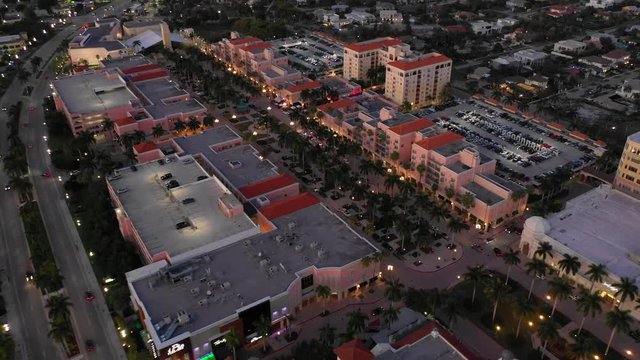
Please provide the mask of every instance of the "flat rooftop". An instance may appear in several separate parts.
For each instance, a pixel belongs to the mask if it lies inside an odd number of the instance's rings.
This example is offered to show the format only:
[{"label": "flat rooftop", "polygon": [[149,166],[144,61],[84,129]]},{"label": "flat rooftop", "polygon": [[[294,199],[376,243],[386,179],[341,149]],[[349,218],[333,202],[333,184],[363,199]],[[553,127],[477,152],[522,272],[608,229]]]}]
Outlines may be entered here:
[{"label": "flat rooftop", "polygon": [[197,154],[202,154],[224,179],[236,189],[274,176],[278,175],[277,167],[267,159],[260,159],[260,155],[256,149],[250,145],[243,145],[234,147],[220,152],[216,152],[211,149],[212,143],[208,141],[218,141],[218,137],[214,135],[205,134],[183,138],[176,138],[174,140],[186,154],[196,155]]},{"label": "flat rooftop", "polygon": [[472,147],[473,146],[465,141],[458,141],[451,143],[447,144],[435,148],[432,150],[444,156],[447,157],[454,155],[458,153],[462,150],[468,147]]},{"label": "flat rooftop", "polygon": [[92,72],[83,72],[83,73],[58,79],[53,82],[54,88],[58,95],[62,100],[71,114],[88,114],[105,111],[112,109],[131,105],[133,102],[137,102],[138,98],[128,89],[123,79],[118,75],[114,73],[102,72],[98,73]]},{"label": "flat rooftop", "polygon": [[[190,97],[189,93],[183,89],[179,88],[178,84],[171,80],[166,78],[160,78],[156,79],[138,82],[132,85],[138,89],[146,98],[150,102],[144,108],[154,119],[161,119],[172,115],[185,114],[207,110],[204,106],[196,100]],[[175,100],[179,97],[187,97],[183,100]]]},{"label": "flat rooftop", "polygon": [[[269,297],[273,297],[284,292],[297,277],[296,272],[314,266],[319,268],[340,267],[360,259],[377,250],[372,245],[352,230],[336,215],[332,213],[322,204],[317,204],[273,220],[276,230],[249,238],[216,250],[196,256],[181,263],[175,263],[170,267],[132,282],[132,286],[144,305],[152,323],[157,324],[167,313],[174,318],[177,311],[184,310],[189,314],[191,321],[176,328],[172,334],[165,336],[165,341],[186,332],[193,332],[234,314],[240,308]],[[171,281],[171,274],[180,274],[176,281]],[[164,334],[165,328],[158,330],[158,337]],[[319,257],[319,249],[327,250]],[[191,281],[182,281],[187,275]]]},{"label": "flat rooftop", "polygon": [[[127,189],[127,192],[117,195],[125,213],[133,223],[151,256],[166,252],[173,258],[206,245],[217,246],[224,246],[230,237],[242,233],[251,232],[247,236],[254,234],[259,231],[257,226],[243,213],[232,219],[226,217],[218,206],[218,197],[231,192],[215,178],[209,177],[195,161],[186,164],[173,155],[174,161],[161,165],[155,161],[136,165],[137,171],[126,168],[117,171],[123,177],[109,181],[113,189]],[[160,180],[160,177],[169,172],[174,176],[170,179],[179,182],[180,186],[169,191],[164,183],[170,180]],[[180,230],[176,230],[175,224],[188,220],[193,226]],[[182,200],[186,198],[195,198],[195,203],[183,205]],[[197,180],[197,176],[207,176],[205,180]]]},{"label": "flat rooftop", "polygon": [[459,174],[472,168],[460,162],[455,162],[455,163],[444,165],[447,168],[453,171],[457,174]]},{"label": "flat rooftop", "polygon": [[105,59],[101,60],[103,67],[108,68],[117,68],[121,70],[125,70],[139,66],[151,64],[151,61],[146,58],[145,56],[141,55],[136,55],[132,56],[129,56],[116,59]]},{"label": "flat rooftop", "polygon": [[470,182],[462,187],[465,188],[469,191],[474,194],[477,199],[482,201],[487,204],[492,205],[504,200],[504,198],[475,182]]},{"label": "flat rooftop", "polygon": [[620,277],[630,277],[640,284],[640,243],[637,238],[640,231],[640,200],[613,189],[606,185],[602,185],[567,202],[565,209],[547,219],[552,229],[546,234],[574,251],[581,256],[596,264],[604,264],[609,272]]},{"label": "flat rooftop", "polygon": [[[176,141],[179,143],[185,143],[190,144],[191,148],[206,149],[213,146],[236,140],[241,140],[241,136],[239,135],[227,125],[220,125],[206,130],[198,134],[183,138],[184,140]],[[175,140],[181,139],[179,137]]]}]

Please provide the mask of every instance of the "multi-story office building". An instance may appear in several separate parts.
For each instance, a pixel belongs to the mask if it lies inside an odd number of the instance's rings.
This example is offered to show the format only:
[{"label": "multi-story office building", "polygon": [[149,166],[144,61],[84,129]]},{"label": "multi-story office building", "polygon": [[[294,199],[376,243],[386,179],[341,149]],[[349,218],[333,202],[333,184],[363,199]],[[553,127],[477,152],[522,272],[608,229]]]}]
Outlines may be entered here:
[{"label": "multi-story office building", "polygon": [[108,59],[114,59],[122,57],[127,53],[125,45],[118,39],[122,39],[122,30],[120,22],[114,18],[96,21],[89,27],[85,28],[83,32],[75,37],[69,42],[68,49],[68,53],[73,64],[78,64],[82,65],[84,63],[95,66],[99,65],[101,60]]},{"label": "multi-story office building", "polygon": [[412,53],[408,44],[403,43],[398,39],[389,37],[385,37],[358,43],[351,44],[344,46],[343,77],[348,80],[352,79],[359,80],[367,80],[367,71],[372,68],[385,66],[388,62],[397,60],[408,56]]},{"label": "multi-story office building", "polygon": [[614,181],[614,186],[618,189],[636,197],[640,197],[640,131],[629,136],[628,137],[618,167]]},{"label": "multi-story office building", "polygon": [[446,56],[436,53],[431,53],[412,59],[397,60],[388,63],[386,69],[385,95],[397,104],[410,103],[412,107],[418,108],[440,102],[443,97],[443,93],[450,81],[452,66],[452,60]]}]

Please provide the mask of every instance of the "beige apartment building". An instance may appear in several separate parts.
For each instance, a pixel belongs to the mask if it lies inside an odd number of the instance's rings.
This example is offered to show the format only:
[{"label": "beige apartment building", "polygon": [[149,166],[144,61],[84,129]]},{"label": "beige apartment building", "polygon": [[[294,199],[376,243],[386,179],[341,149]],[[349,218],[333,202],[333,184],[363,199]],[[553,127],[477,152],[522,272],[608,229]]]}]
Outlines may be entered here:
[{"label": "beige apartment building", "polygon": [[614,186],[618,189],[637,198],[640,198],[640,132],[638,132],[628,136],[618,167],[614,181]]},{"label": "beige apartment building", "polygon": [[413,59],[408,59],[392,61],[388,63],[386,69],[385,96],[398,104],[406,102],[410,103],[413,108],[418,108],[441,102],[443,92],[450,81],[451,76],[452,60],[446,56],[438,53],[429,53]]},{"label": "beige apartment building", "polygon": [[346,45],[344,48],[343,77],[348,80],[354,79],[357,80],[367,80],[367,70],[380,66],[384,66],[389,62],[405,58],[411,55],[410,45],[401,42],[398,38],[386,37],[384,38],[379,38],[363,42]]}]

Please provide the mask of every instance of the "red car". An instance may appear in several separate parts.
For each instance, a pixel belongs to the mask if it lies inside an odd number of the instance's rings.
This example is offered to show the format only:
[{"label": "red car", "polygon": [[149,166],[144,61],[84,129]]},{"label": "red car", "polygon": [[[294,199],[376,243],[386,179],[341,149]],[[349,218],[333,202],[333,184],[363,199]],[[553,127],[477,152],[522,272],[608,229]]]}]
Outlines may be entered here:
[{"label": "red car", "polygon": [[499,257],[503,257],[504,255],[504,253],[498,248],[494,248],[493,250],[496,256]]},{"label": "red car", "polygon": [[43,177],[53,177],[52,173],[48,171],[44,171],[42,174]]},{"label": "red car", "polygon": [[96,299],[95,295],[92,292],[88,291],[85,294],[85,299],[87,302],[91,302]]},{"label": "red car", "polygon": [[94,352],[96,349],[95,343],[93,342],[94,341],[89,339],[85,341],[85,348],[87,352]]}]

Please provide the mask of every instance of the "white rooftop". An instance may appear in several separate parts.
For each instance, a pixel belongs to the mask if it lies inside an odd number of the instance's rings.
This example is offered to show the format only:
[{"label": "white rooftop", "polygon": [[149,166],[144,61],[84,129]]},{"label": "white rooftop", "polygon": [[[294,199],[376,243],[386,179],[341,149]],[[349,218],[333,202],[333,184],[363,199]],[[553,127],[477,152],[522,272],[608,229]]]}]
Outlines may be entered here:
[{"label": "white rooftop", "polygon": [[640,200],[634,198],[607,186],[603,185],[567,202],[566,209],[548,218],[550,229],[546,234],[571,249],[581,256],[596,264],[604,264],[609,272],[619,277],[626,277],[633,278],[640,284],[640,242],[637,237],[640,232]]},{"label": "white rooftop", "polygon": [[[117,171],[121,178],[109,181],[113,189],[127,189],[127,192],[117,195],[124,212],[130,219],[152,257],[165,251],[174,261],[206,245],[211,250],[260,232],[258,227],[243,213],[230,220],[218,207],[218,198],[225,194],[230,194],[229,190],[214,177],[209,177],[203,169],[194,161],[186,164],[175,156],[171,156],[174,160],[163,165],[155,161],[137,165],[135,171],[128,167]],[[165,187],[165,182],[175,179],[181,186],[169,190]],[[180,230],[176,230],[176,224],[188,220],[193,226]],[[194,203],[183,205],[182,200],[186,198],[196,199]],[[160,180],[160,177],[168,173],[172,173],[171,179]],[[204,180],[196,180],[200,176],[207,176]]]},{"label": "white rooftop", "polygon": [[70,113],[75,114],[89,114],[130,105],[138,99],[127,87],[124,81],[118,74],[106,72],[83,72],[83,73],[58,79],[53,82],[54,89],[62,100]]}]

